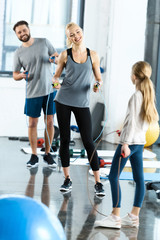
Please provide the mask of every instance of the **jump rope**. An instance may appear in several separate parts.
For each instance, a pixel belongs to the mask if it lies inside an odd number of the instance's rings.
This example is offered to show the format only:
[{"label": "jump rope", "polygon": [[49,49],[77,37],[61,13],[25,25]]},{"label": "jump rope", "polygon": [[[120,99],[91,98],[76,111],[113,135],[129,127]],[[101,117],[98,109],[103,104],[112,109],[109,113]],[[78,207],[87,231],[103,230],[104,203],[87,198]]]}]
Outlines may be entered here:
[{"label": "jump rope", "polygon": [[[125,156],[124,153],[121,153],[120,157],[119,158],[118,169],[118,173],[117,188],[117,202],[115,207],[113,208],[117,208],[119,201],[119,184],[120,168],[122,158],[126,157]],[[107,217],[108,216],[104,214],[97,210],[92,202],[91,198],[90,197],[89,191],[88,180],[89,177],[88,176],[89,171],[87,171],[87,191],[89,200],[92,207],[96,212],[103,216]],[[102,138],[101,138],[96,145],[91,157],[89,161],[90,165],[93,159],[94,154],[96,151],[99,145],[102,140]],[[119,130],[115,130],[117,131],[113,131],[106,134],[105,137],[109,135],[114,133],[118,133],[119,135]]]},{"label": "jump rope", "polygon": [[[107,113],[106,115],[106,119],[104,123],[103,127],[100,133],[96,139],[93,141],[96,142],[99,138],[99,141],[98,141],[92,154],[90,160],[89,158],[89,162],[90,166],[93,159],[93,157],[99,145],[102,140],[102,138],[100,138],[103,132],[107,122]],[[118,168],[118,172],[117,189],[117,202],[115,208],[117,208],[119,201],[119,184],[120,168],[122,158],[126,157],[124,156],[126,155],[122,152],[119,158]],[[104,214],[97,210],[92,202],[91,198],[90,198],[88,182],[89,177],[88,176],[89,171],[87,171],[87,191],[89,200],[92,207],[96,212],[103,216],[107,217],[108,216]],[[105,133],[105,137],[111,134],[116,133],[120,136],[119,130],[115,130],[115,131],[110,132],[106,134]],[[107,109],[105,102],[104,97],[100,89],[99,92],[100,93],[104,103],[105,109],[106,111]],[[100,84],[101,83],[97,82],[96,83],[95,87],[98,88],[99,88]]]},{"label": "jump rope", "polygon": [[[47,115],[48,107],[51,91],[52,88],[53,90],[53,87],[58,85],[58,83],[55,83],[51,85],[48,96],[47,100],[46,109],[46,115],[45,128],[47,135],[48,140],[51,151],[53,152],[53,151],[50,140],[49,135],[47,128]],[[124,153],[121,153],[119,160],[118,169],[118,173],[117,190],[117,202],[115,208],[118,206],[119,198],[119,183],[120,167],[122,158],[124,158]],[[98,213],[103,216],[107,217],[108,216],[98,211],[94,206],[90,197],[89,191],[88,180],[88,172],[90,171],[87,171],[87,191],[90,203],[92,207]],[[102,137],[98,142],[92,154],[90,159],[89,160],[90,166],[93,159],[93,157],[99,145],[102,140]],[[107,122],[107,116],[106,119],[103,125],[103,127],[100,133],[94,141],[94,143],[100,138],[103,132]],[[25,71],[26,77],[26,102],[27,100],[27,93],[28,75],[28,71]],[[105,135],[105,137],[109,135],[114,133],[118,133],[119,135],[119,130],[115,130],[115,131],[110,132]],[[104,103],[105,109],[107,109],[103,95],[101,91],[99,90],[100,93]],[[27,118],[27,102],[25,106],[26,114],[26,121],[28,127]],[[100,84],[101,83],[97,82],[96,83],[95,87],[98,88],[99,88]],[[54,62],[55,57],[53,56],[51,58]],[[80,156],[78,156],[73,162],[77,160]],[[54,72],[53,73],[54,75]]]},{"label": "jump rope", "polygon": [[[124,153],[121,153],[119,160],[118,167],[118,173],[117,190],[117,202],[115,208],[118,206],[119,200],[119,184],[120,168],[122,158],[126,157],[125,156]],[[87,171],[87,191],[90,203],[93,209],[98,213],[103,216],[107,217],[108,216],[104,214],[97,210],[92,202],[91,198],[90,198],[88,182],[88,175],[89,171]],[[106,117],[105,121],[103,125],[103,127],[100,133],[94,141],[94,143],[100,138],[103,132],[107,122],[107,110],[106,112]],[[102,140],[102,138],[98,141],[97,145],[96,145],[94,150],[89,161],[90,164],[90,166],[93,159],[93,157],[99,145]],[[119,130],[115,130],[117,131],[113,131],[106,134],[105,136],[107,136],[111,134],[116,133],[120,136]],[[103,100],[105,108],[106,111],[107,109],[105,102],[104,97],[100,89],[99,92]],[[99,88],[100,84],[101,83],[97,82],[96,83],[95,87],[98,88]],[[70,162],[73,162],[77,160],[77,159],[81,157],[79,156],[72,161]],[[52,84],[52,86],[57,86],[58,84],[59,83],[56,83]]]},{"label": "jump rope", "polygon": [[[46,114],[45,125],[45,129],[47,136],[49,145],[52,152],[54,152],[52,148],[52,145],[50,141],[49,134],[47,128],[47,117],[48,107],[50,96],[51,92],[52,94],[51,90],[53,89],[53,85],[50,86],[52,87],[50,87],[48,96],[46,105],[46,109],[45,116]],[[27,121],[27,93],[28,77],[28,71],[23,72],[26,74],[26,102],[25,106],[26,118],[26,122],[28,128],[29,126],[29,125]],[[54,64],[55,56],[53,56],[49,58],[53,60],[53,62]],[[55,67],[53,70],[53,76],[55,72]],[[53,90],[54,93],[56,90]]]},{"label": "jump rope", "polygon": [[[107,107],[106,106],[104,97],[100,89],[99,92],[103,100],[103,101],[105,108],[106,114],[106,118],[104,122],[103,127],[99,134],[94,140],[93,142],[95,143],[101,136],[103,132],[107,122]],[[79,158],[82,156],[80,155],[78,156],[73,160],[69,162],[74,162]],[[99,81],[98,83],[97,81],[95,86],[97,89],[100,85]]]}]

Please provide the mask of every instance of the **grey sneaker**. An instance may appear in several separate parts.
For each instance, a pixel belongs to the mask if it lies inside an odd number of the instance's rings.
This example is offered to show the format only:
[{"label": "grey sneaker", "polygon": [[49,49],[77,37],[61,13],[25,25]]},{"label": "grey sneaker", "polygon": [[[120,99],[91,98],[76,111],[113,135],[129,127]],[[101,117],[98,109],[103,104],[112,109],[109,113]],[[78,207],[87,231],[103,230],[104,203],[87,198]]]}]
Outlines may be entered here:
[{"label": "grey sneaker", "polygon": [[33,168],[37,167],[39,163],[38,164],[38,159],[37,155],[33,154],[32,154],[30,159],[27,163],[27,167],[29,167]]},{"label": "grey sneaker", "polygon": [[72,182],[68,176],[64,181],[65,182],[61,185],[60,190],[61,191],[66,192],[71,191],[72,187]]},{"label": "grey sneaker", "polygon": [[51,167],[56,168],[57,166],[57,164],[54,160],[51,154],[49,153],[47,154],[45,154],[43,158],[45,163],[47,163],[49,167]]},{"label": "grey sneaker", "polygon": [[103,188],[103,184],[101,182],[97,182],[95,185],[95,192],[97,196],[105,196],[105,193]]}]

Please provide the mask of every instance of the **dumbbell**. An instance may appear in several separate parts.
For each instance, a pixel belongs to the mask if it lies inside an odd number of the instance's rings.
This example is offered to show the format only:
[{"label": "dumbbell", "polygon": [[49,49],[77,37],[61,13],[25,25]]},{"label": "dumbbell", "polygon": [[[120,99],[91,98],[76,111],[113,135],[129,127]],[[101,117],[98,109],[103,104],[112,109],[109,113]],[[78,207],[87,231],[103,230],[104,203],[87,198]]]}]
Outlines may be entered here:
[{"label": "dumbbell", "polygon": [[100,168],[102,168],[106,165],[111,165],[111,162],[105,162],[104,159],[103,159],[100,157],[98,157],[99,165]]},{"label": "dumbbell", "polygon": [[78,150],[70,149],[69,152],[70,153],[70,157],[73,157],[75,155],[80,155],[83,159],[85,156],[85,149]]},{"label": "dumbbell", "polygon": [[41,138],[37,140],[37,147],[43,147],[44,139]]}]

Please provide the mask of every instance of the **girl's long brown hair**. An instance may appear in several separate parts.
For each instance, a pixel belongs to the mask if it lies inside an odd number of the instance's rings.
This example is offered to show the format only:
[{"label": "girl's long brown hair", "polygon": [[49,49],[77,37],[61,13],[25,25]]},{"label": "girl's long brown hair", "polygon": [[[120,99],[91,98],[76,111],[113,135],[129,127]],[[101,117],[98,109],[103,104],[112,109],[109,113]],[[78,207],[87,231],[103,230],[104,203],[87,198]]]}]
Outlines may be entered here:
[{"label": "girl's long brown hair", "polygon": [[155,92],[153,84],[151,80],[150,79],[152,71],[152,69],[149,63],[144,61],[140,61],[136,63],[135,63],[132,68],[132,74],[134,74],[137,80],[136,88],[141,91],[143,96],[143,100],[141,112],[142,119],[148,122],[149,123],[151,123],[159,120],[158,111],[157,113],[155,102]]}]

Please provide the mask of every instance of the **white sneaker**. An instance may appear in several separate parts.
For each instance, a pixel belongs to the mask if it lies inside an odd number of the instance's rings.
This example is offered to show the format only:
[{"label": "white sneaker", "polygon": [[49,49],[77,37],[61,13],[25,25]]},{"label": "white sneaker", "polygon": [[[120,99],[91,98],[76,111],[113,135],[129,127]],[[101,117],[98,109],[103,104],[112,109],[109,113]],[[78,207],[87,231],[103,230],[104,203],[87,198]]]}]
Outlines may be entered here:
[{"label": "white sneaker", "polygon": [[95,227],[99,227],[112,228],[120,229],[121,227],[121,220],[120,218],[117,220],[114,219],[112,215],[109,215],[109,216],[101,220],[99,220],[95,221]]},{"label": "white sneaker", "polygon": [[122,218],[121,217],[121,221],[122,227],[134,227],[138,228],[139,226],[139,217],[135,218],[131,218],[133,217],[129,214],[128,214]]}]

